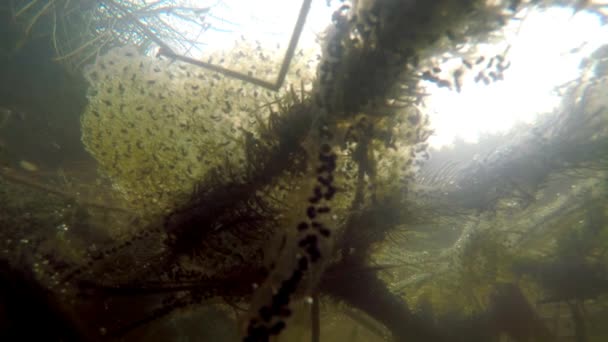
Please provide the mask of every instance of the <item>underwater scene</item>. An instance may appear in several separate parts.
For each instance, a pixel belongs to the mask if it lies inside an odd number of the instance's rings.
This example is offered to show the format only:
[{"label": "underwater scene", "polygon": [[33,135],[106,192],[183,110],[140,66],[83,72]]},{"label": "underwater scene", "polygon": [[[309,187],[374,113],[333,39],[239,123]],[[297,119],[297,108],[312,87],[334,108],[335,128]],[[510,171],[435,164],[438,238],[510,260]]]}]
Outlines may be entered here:
[{"label": "underwater scene", "polygon": [[608,342],[608,1],[547,0],[1,0],[0,13],[0,341],[317,342]]}]

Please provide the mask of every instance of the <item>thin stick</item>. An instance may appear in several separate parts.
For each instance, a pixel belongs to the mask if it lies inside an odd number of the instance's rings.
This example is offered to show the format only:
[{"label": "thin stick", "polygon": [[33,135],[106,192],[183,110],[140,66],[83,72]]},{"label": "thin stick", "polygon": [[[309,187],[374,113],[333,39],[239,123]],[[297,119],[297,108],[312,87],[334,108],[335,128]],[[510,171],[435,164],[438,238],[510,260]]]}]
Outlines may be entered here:
[{"label": "thin stick", "polygon": [[381,338],[383,338],[386,334],[381,325],[377,322],[372,319],[356,309],[348,307],[345,307],[345,314],[366,330],[372,333]]},{"label": "thin stick", "polygon": [[40,17],[46,13],[50,6],[54,5],[54,0],[50,0],[30,21],[28,25],[25,30],[25,36],[29,36],[29,34],[31,30]]},{"label": "thin stick", "polygon": [[99,54],[101,49],[102,48],[112,39],[108,39],[100,44],[97,48],[90,53],[84,57],[77,63],[74,65],[74,69],[78,69],[91,58]]},{"label": "thin stick", "polygon": [[313,295],[313,302],[311,308],[311,317],[312,331],[311,342],[320,342],[320,315],[319,296],[317,291]]},{"label": "thin stick", "polygon": [[[161,47],[159,54],[169,58],[175,59],[217,72],[233,78],[237,79],[275,91],[279,90],[283,84],[296,47],[302,31],[307,16],[311,5],[312,0],[304,0],[293,32],[277,78],[274,83],[263,80],[232,70],[221,67],[213,64],[207,63],[185,56],[177,54],[170,49],[164,44],[159,44]],[[136,23],[140,24],[138,20]]]},{"label": "thin stick", "polygon": [[144,32],[145,35],[161,47],[161,49],[166,50],[167,52],[174,53],[167,44],[166,44],[155,34],[145,25],[138,20],[128,9],[110,0],[102,0],[104,3],[120,12],[131,21],[131,23],[135,25]]},{"label": "thin stick", "polygon": [[58,56],[59,54],[60,56],[60,52],[57,45],[56,32],[57,22],[57,18],[56,11],[53,11],[53,18],[52,37],[52,42],[54,49]]},{"label": "thin stick", "polygon": [[16,18],[18,17],[26,11],[31,7],[36,4],[38,0],[34,0],[32,1],[26,5],[16,13],[15,13],[14,17]]},{"label": "thin stick", "polygon": [[286,52],[283,61],[278,77],[275,84],[277,90],[281,87],[285,79],[287,72],[295,51],[298,42],[303,29],[304,24],[307,16],[310,9],[312,0],[303,0],[299,15]]},{"label": "thin stick", "polygon": [[0,176],[8,180],[37,189],[45,191],[48,193],[71,199],[80,204],[97,208],[102,209],[123,212],[132,214],[132,212],[124,208],[111,206],[101,203],[86,200],[65,192],[43,183],[38,182],[34,180],[19,174],[16,172],[8,168],[2,168],[0,171]]},{"label": "thin stick", "polygon": [[217,72],[225,75],[229,77],[237,79],[256,85],[275,91],[279,89],[276,84],[263,80],[254,77],[229,69],[225,68],[188,57],[187,56],[179,55],[169,50],[170,51],[160,48],[159,54],[169,58],[178,60]]},{"label": "thin stick", "polygon": [[87,47],[98,41],[103,38],[109,36],[109,32],[104,32],[104,33],[87,42],[76,49],[65,55],[54,58],[55,61],[60,61],[71,57],[79,53]]}]

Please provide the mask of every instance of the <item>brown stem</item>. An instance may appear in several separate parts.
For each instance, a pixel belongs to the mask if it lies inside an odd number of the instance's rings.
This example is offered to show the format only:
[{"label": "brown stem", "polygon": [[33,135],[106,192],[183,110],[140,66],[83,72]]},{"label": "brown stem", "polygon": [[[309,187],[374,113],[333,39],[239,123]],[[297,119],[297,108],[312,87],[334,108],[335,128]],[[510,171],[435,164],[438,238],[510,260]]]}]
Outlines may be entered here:
[{"label": "brown stem", "polygon": [[311,342],[320,342],[320,309],[319,296],[317,291],[313,296],[313,302],[311,308],[312,333],[312,337]]}]

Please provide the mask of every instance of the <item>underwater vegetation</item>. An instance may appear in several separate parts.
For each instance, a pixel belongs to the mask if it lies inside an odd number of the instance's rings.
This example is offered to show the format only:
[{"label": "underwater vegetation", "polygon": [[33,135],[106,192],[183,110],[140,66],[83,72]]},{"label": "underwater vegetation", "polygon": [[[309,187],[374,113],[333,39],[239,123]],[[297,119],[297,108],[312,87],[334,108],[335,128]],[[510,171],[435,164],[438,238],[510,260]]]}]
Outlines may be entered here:
[{"label": "underwater vegetation", "polygon": [[[608,286],[607,231],[608,111],[606,107],[606,78],[596,64],[588,64],[597,73],[592,80],[567,88],[560,109],[531,126],[520,127],[503,136],[483,138],[479,148],[458,143],[453,150],[431,151],[425,143],[431,132],[429,120],[416,104],[424,99],[419,81],[430,81],[458,91],[468,85],[456,76],[444,80],[433,69],[433,57],[487,39],[520,9],[529,6],[549,6],[551,2],[429,1],[358,1],[340,4],[323,39],[321,52],[297,51],[281,90],[275,92],[179,61],[149,56],[132,46],[117,47],[103,52],[82,71],[87,84],[87,104],[80,118],[83,148],[94,158],[103,182],[94,189],[116,197],[87,199],[77,190],[40,183],[5,168],[0,175],[0,221],[3,255],[0,260],[1,302],[0,336],[21,338],[40,332],[47,340],[66,341],[176,340],[243,341],[332,340],[461,341],[601,341],[606,335],[597,324],[605,317]],[[247,70],[262,78],[272,73],[255,67],[265,60],[278,58],[243,40],[233,50],[212,56],[220,66]],[[497,83],[508,62],[503,61],[476,74]],[[572,328],[567,331],[552,318],[563,319],[558,304],[566,305]],[[46,322],[37,329],[30,329],[33,320]],[[464,61],[481,59],[472,50]]]},{"label": "underwater vegetation", "polygon": [[[205,16],[210,7],[195,7],[181,6],[173,1],[157,1],[150,3],[143,1],[115,0],[81,0],[77,1],[67,0],[7,0],[0,3],[0,12],[6,25],[4,29],[12,33],[5,38],[0,46],[0,55],[16,56],[32,41],[46,40],[52,46],[51,53],[53,61],[63,64],[72,72],[79,71],[87,64],[94,62],[96,56],[113,47],[128,44],[144,48],[150,46],[154,40],[144,34],[151,32],[142,22],[150,24],[156,28],[155,32],[157,38],[171,43],[184,39],[183,33],[163,20],[159,14],[176,13],[191,25],[195,25],[203,32],[210,28]],[[190,16],[195,16],[197,20],[188,20]]]}]

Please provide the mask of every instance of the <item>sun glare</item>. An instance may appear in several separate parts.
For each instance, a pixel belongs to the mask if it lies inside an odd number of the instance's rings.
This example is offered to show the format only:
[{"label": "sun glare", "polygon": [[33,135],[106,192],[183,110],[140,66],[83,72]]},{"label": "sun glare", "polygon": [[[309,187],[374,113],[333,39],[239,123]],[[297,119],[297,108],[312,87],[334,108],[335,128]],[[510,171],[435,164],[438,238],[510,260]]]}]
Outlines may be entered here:
[{"label": "sun glare", "polygon": [[[521,20],[513,20],[504,30],[505,42],[510,45],[505,58],[510,62],[510,68],[504,71],[504,80],[487,85],[482,82],[464,81],[461,93],[445,88],[438,88],[433,84],[429,84],[427,89],[430,94],[425,103],[425,110],[429,113],[435,133],[430,139],[429,144],[436,148],[451,145],[456,138],[475,143],[483,133],[497,133],[506,131],[519,122],[532,123],[537,115],[554,110],[560,104],[560,95],[555,91],[556,87],[578,78],[581,72],[580,65],[582,60],[600,46],[608,42],[607,28],[601,25],[599,16],[585,12],[574,13],[570,8],[551,8],[543,11],[536,10],[521,14]],[[484,54],[484,47],[478,51]],[[487,50],[491,51],[492,47],[488,45]]]},{"label": "sun glare", "polygon": [[[584,11],[576,11],[568,7],[557,7],[541,10],[531,7],[522,11],[502,29],[503,41],[497,45],[479,45],[475,47],[477,54],[489,57],[507,50],[505,57],[510,67],[504,71],[502,80],[486,85],[482,82],[474,82],[474,73],[464,74],[460,93],[453,89],[439,88],[433,83],[422,81],[429,95],[421,109],[430,115],[435,134],[428,140],[431,146],[437,148],[451,145],[455,139],[462,139],[468,142],[477,142],[481,134],[505,132],[519,122],[532,123],[539,114],[553,111],[560,104],[560,97],[555,88],[578,78],[581,72],[580,62],[601,45],[608,43],[608,27],[602,24],[599,15]],[[202,39],[199,50],[191,50],[195,58],[200,58],[210,51],[221,49],[231,49],[235,42],[243,38],[258,42],[264,48],[286,47],[292,33],[302,2],[298,1],[270,0],[251,1],[235,0],[179,0],[186,5],[209,6],[212,10],[203,16],[211,28],[202,35],[189,32],[188,22],[179,22],[185,35]],[[331,14],[342,2],[314,1],[312,3],[299,43],[300,48],[318,49],[317,39],[330,24]],[[462,58],[453,58],[438,66],[443,70],[454,70],[462,67]]]}]

